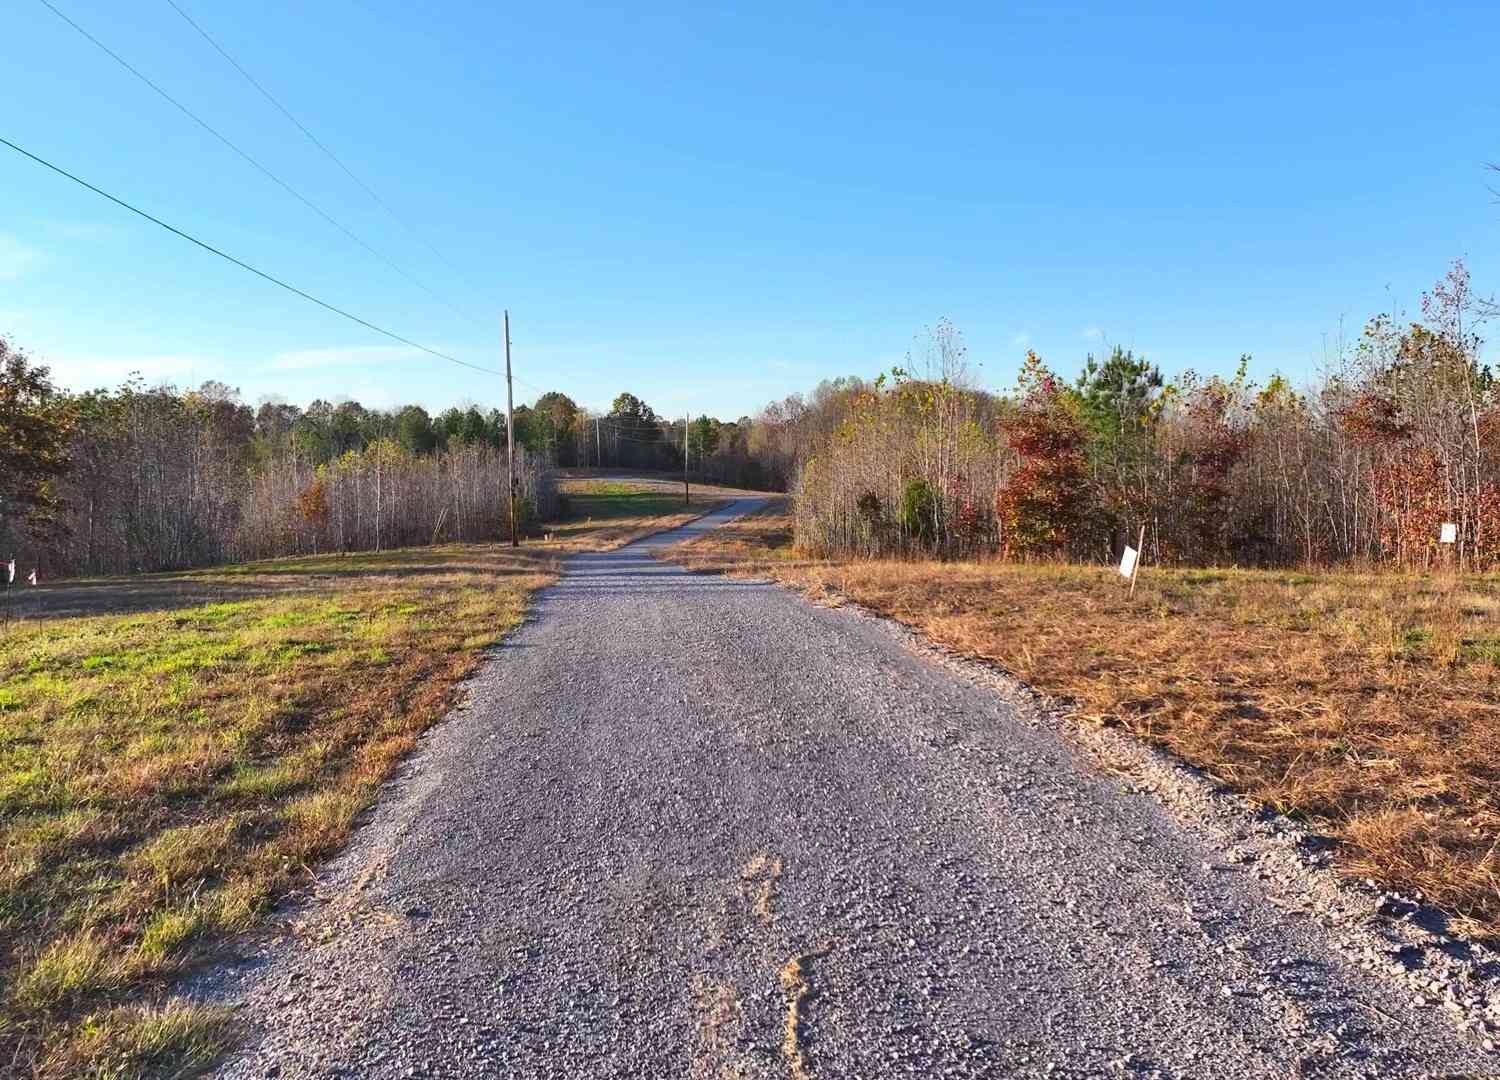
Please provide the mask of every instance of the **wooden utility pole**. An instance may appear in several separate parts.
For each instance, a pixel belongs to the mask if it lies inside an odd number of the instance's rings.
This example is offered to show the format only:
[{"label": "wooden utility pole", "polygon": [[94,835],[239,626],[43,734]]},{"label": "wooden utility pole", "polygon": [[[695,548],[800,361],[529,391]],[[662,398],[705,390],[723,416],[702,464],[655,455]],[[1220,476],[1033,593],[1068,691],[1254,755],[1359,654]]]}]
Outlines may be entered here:
[{"label": "wooden utility pole", "polygon": [[684,486],[684,500],[685,504],[690,504],[690,495],[688,473],[688,453],[689,415],[685,415],[684,422],[684,439],[683,443],[684,463],[684,470],[683,474]]},{"label": "wooden utility pole", "polygon": [[516,511],[516,483],[514,453],[513,396],[511,369],[511,345],[509,329],[508,309],[504,313],[504,331],[507,387],[507,459],[509,494],[510,538],[512,547],[518,547]]}]

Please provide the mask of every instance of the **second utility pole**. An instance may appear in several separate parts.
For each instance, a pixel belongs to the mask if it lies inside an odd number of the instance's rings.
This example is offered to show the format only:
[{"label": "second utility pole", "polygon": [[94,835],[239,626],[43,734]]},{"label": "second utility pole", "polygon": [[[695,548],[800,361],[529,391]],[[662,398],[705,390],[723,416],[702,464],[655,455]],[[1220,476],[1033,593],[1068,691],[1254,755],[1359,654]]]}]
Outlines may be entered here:
[{"label": "second utility pole", "polygon": [[504,313],[504,331],[507,387],[507,455],[509,494],[510,536],[512,548],[518,546],[516,511],[516,484],[514,454],[513,401],[511,369],[511,345],[509,329],[508,309]]},{"label": "second utility pole", "polygon": [[684,462],[684,500],[685,504],[690,504],[690,498],[688,472],[688,450],[689,446],[688,441],[689,417],[685,414],[684,423],[684,440],[683,444]]}]

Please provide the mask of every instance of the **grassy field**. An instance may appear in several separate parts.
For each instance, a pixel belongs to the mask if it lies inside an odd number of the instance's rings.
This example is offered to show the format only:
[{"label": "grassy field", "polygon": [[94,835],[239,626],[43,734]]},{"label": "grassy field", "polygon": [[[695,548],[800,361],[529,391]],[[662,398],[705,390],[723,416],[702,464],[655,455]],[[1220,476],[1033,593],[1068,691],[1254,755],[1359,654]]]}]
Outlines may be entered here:
[{"label": "grassy field", "polygon": [[1495,941],[1500,935],[1500,578],[1144,568],[1133,601],[1112,569],[1057,565],[819,560],[798,555],[785,513],[773,508],[669,551],[667,556],[699,569],[770,576],[829,603],[851,600],[903,622],[944,647],[995,663],[1042,692],[1066,699],[1086,719],[1123,726],[1268,806],[1305,818],[1340,842],[1341,869],[1424,897],[1455,914],[1459,928]]},{"label": "grassy field", "polygon": [[679,484],[675,492],[662,489],[665,485],[653,486],[612,479],[575,479],[562,481],[561,488],[567,507],[567,517],[570,522],[603,522],[632,517],[679,513],[690,509],[697,514],[709,508],[702,495],[695,503],[685,505]]},{"label": "grassy field", "polygon": [[183,1075],[216,1057],[234,1034],[227,1013],[185,1005],[170,994],[174,977],[211,956],[226,937],[253,929],[274,901],[311,881],[315,863],[345,842],[354,820],[424,730],[444,714],[484,651],[521,620],[531,592],[554,578],[562,554],[607,548],[705,511],[626,487],[573,493],[573,514],[518,550],[500,545],[464,545],[279,560],[199,572],[52,585],[28,595],[27,618],[0,630],[0,1068],[6,1076],[119,1077]]}]

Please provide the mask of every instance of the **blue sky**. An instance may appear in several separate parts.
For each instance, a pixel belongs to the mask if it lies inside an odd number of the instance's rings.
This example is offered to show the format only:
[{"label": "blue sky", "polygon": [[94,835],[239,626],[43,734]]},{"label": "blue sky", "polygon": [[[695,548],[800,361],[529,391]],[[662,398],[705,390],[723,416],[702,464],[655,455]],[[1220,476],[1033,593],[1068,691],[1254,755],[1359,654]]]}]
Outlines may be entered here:
[{"label": "blue sky", "polygon": [[[488,367],[499,362],[499,309],[511,308],[519,400],[555,386],[594,408],[628,388],[665,413],[742,414],[827,376],[874,373],[899,361],[923,327],[947,316],[962,328],[983,382],[1007,387],[1027,346],[1068,373],[1103,339],[1132,345],[1170,370],[1230,371],[1242,351],[1254,355],[1253,373],[1310,378],[1341,321],[1351,337],[1370,313],[1406,305],[1462,255],[1483,292],[1500,288],[1500,216],[1485,163],[1500,159],[1500,103],[1492,73],[1500,16],[1493,6],[1350,5],[1034,6],[755,3],[738,10],[691,5],[527,5],[178,0],[187,11],[413,227],[399,226],[237,75],[163,0],[52,0],[56,5],[360,236],[473,319],[459,315],[370,256],[139,83],[35,0],[10,0],[0,20],[7,62],[0,135],[305,289],[427,345]],[[257,398],[355,397],[367,404],[504,402],[500,381],[398,347],[243,274],[0,147],[0,328],[74,388],[115,382],[134,369],[153,381],[220,379]]]}]

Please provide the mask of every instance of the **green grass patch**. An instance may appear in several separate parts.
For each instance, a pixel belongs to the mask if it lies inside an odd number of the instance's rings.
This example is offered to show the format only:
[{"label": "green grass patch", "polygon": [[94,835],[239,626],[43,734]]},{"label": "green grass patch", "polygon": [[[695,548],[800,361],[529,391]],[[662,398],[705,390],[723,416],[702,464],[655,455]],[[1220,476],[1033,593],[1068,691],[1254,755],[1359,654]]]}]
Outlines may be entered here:
[{"label": "green grass patch", "polygon": [[[614,546],[704,511],[657,492],[621,490],[583,492],[581,516],[546,526],[548,538],[524,546],[464,545],[292,558],[184,573],[62,584],[75,608],[99,612],[15,623],[0,633],[0,1059],[14,1074],[37,1078],[178,1076],[213,1059],[233,1031],[223,1015],[171,1002],[172,977],[214,955],[223,938],[248,928],[320,858],[342,845],[355,818],[421,731],[446,712],[454,686],[523,614],[530,592],[553,578],[559,555]],[[145,593],[156,609],[129,612]]]},{"label": "green grass patch", "polygon": [[568,495],[568,517],[573,520],[609,520],[625,518],[661,516],[682,512],[686,508],[681,496],[668,495],[656,490],[639,490],[604,493],[576,493]]},{"label": "green grass patch", "polygon": [[216,1060],[232,1039],[235,1029],[231,1011],[174,1001],[162,1006],[128,1005],[97,1010],[79,1021],[75,1040],[55,1064],[68,1075],[88,1080],[144,1080],[149,1077],[182,1077],[198,1075]]},{"label": "green grass patch", "polygon": [[[213,954],[215,943],[245,927],[304,873],[302,866],[336,848],[413,736],[446,711],[451,687],[478,662],[480,650],[521,620],[530,591],[549,580],[555,563],[549,551],[471,545],[358,556],[323,556],[181,576],[232,578],[258,595],[124,615],[91,615],[13,624],[0,640],[0,1060],[38,1077],[163,1075],[215,1052],[228,1029],[207,1014],[154,1003],[172,975]],[[97,583],[88,593],[107,609],[112,583]]]}]

